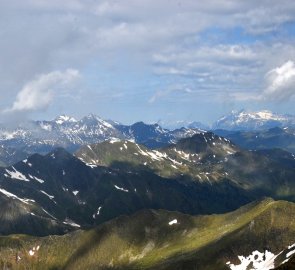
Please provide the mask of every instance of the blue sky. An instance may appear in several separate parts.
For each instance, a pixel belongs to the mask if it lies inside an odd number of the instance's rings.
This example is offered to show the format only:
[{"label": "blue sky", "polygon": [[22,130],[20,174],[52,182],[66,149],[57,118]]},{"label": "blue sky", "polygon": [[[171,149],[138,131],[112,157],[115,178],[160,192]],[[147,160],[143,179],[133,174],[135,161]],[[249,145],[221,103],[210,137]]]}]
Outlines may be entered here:
[{"label": "blue sky", "polygon": [[22,1],[12,0],[0,2],[0,94],[0,119],[34,118],[41,119],[50,119],[60,114],[69,114],[78,118],[90,113],[95,113],[104,118],[129,123],[141,120],[148,122],[171,122],[179,120],[196,121],[210,123],[229,111],[242,109],[253,110],[269,109],[275,112],[295,114],[294,100],[295,90],[295,2],[284,0],[280,1],[268,0],[255,1],[219,0],[198,1],[190,0],[136,0],[116,1],[70,0],[63,3],[56,0],[47,1],[27,0]]}]

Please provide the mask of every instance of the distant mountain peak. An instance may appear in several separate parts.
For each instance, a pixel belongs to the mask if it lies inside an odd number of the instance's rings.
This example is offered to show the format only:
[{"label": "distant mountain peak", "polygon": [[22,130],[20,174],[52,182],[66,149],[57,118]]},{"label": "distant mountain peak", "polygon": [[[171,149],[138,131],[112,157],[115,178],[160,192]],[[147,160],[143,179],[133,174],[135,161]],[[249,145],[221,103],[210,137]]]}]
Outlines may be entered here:
[{"label": "distant mountain peak", "polygon": [[92,123],[97,123],[101,124],[107,128],[114,129],[114,126],[112,124],[96,115],[91,113],[84,117],[80,120],[81,122]]},{"label": "distant mountain peak", "polygon": [[161,122],[161,124],[163,127],[171,130],[185,128],[196,129],[205,130],[209,130],[210,128],[209,126],[198,121],[177,120],[173,121]]},{"label": "distant mountain peak", "polygon": [[244,109],[239,111],[233,111],[227,115],[224,116],[217,120],[213,126],[213,129],[239,130],[254,130],[267,129],[275,127],[284,127],[290,125],[292,126],[295,125],[295,117],[290,115],[285,115],[274,113],[269,110],[252,111],[248,111]]},{"label": "distant mountain peak", "polygon": [[62,124],[66,122],[73,123],[78,121],[74,118],[70,116],[64,114],[59,116],[58,116],[53,120],[58,124]]},{"label": "distant mountain peak", "polygon": [[101,118],[96,115],[92,113],[89,114],[83,118],[88,119],[103,120]]}]

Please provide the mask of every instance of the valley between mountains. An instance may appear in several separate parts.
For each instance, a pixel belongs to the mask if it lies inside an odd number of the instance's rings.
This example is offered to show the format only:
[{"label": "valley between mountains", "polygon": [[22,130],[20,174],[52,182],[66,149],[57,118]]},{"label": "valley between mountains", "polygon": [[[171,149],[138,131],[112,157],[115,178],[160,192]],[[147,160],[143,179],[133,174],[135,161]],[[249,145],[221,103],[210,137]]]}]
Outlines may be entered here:
[{"label": "valley between mountains", "polygon": [[[2,130],[1,148],[2,166],[0,170],[0,268],[5,269],[163,269],[188,270],[192,269],[217,270],[221,269],[244,270],[292,269],[295,251],[295,158],[290,143],[282,148],[278,138],[288,133],[291,142],[295,136],[291,128],[283,127],[261,131],[227,131],[223,130],[209,131],[186,127],[173,130],[164,129],[157,125],[139,123],[129,126],[111,123],[92,115],[79,121],[63,116],[51,122],[36,122],[34,128],[19,127],[15,134]],[[251,138],[258,132],[261,144],[239,143],[242,137]],[[70,127],[72,131],[63,137],[60,132]],[[40,133],[40,125],[45,131]]]}]

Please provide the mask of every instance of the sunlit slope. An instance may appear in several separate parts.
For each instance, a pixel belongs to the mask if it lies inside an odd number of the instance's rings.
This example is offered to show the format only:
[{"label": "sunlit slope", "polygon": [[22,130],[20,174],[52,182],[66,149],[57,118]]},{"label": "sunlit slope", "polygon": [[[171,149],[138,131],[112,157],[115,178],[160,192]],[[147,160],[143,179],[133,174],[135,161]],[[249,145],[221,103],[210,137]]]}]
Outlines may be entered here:
[{"label": "sunlit slope", "polygon": [[[261,202],[253,203],[231,213],[221,215],[201,216],[192,216],[161,210],[143,210],[131,216],[123,216],[101,225],[95,229],[88,231],[79,231],[62,236],[53,236],[42,238],[34,238],[19,236],[2,237],[0,241],[2,247],[0,255],[3,264],[9,264],[15,269],[24,269],[29,266],[33,269],[167,269],[202,269],[207,270],[230,269],[226,262],[238,263],[238,255],[248,256],[255,250],[263,251],[267,249],[276,254],[295,240],[295,223],[293,219],[295,212],[295,204],[267,199]],[[15,262],[15,253],[22,258],[19,262]],[[34,251],[34,255],[30,256],[29,251]]]}]

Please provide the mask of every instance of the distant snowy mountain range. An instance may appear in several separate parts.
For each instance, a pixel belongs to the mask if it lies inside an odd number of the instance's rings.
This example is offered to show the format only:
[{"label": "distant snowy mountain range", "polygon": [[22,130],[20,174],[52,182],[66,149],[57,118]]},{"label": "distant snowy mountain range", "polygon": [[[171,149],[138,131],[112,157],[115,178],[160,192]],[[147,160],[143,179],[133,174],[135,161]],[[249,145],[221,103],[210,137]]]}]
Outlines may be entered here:
[{"label": "distant snowy mountain range", "polygon": [[233,111],[228,115],[224,116],[218,120],[212,125],[212,129],[222,129],[235,131],[239,130],[246,131],[244,130],[250,131],[268,129],[276,127],[295,127],[295,116],[291,115],[283,114],[277,114],[270,111],[266,110],[255,112],[250,112],[243,110],[239,111]]},{"label": "distant snowy mountain range", "polygon": [[233,131],[252,131],[263,130],[272,128],[277,127],[295,127],[295,116],[286,114],[278,114],[267,110],[257,111],[248,111],[243,109],[239,111],[233,111],[228,114],[223,116],[211,125],[207,125],[197,121],[175,120],[177,121],[160,122],[161,125],[166,128],[171,129],[182,128],[180,127],[195,128],[205,130],[212,130],[221,129]]},{"label": "distant snowy mountain range", "polygon": [[290,115],[281,115],[273,113],[269,111],[249,112],[244,110],[237,112],[232,112],[228,115],[224,116],[217,121],[210,127],[204,125],[198,122],[177,121],[174,125],[170,123],[170,129],[161,127],[159,124],[147,124],[140,122],[130,125],[124,125],[111,120],[104,120],[94,114],[90,114],[78,120],[70,116],[65,115],[61,115],[52,120],[34,121],[23,123],[13,128],[0,123],[0,162],[5,165],[9,164],[22,159],[30,154],[35,153],[45,154],[57,147],[62,147],[71,152],[75,151],[83,145],[96,143],[112,139],[130,140],[148,147],[149,148],[157,148],[165,146],[172,143],[176,143],[179,139],[189,137],[206,130],[253,131],[265,130],[275,127],[295,127],[295,117]]},{"label": "distant snowy mountain range", "polygon": [[18,125],[17,127],[12,128],[4,125],[0,125],[0,145],[2,148],[2,161],[7,164],[13,164],[13,157],[19,160],[18,155],[22,158],[27,154],[37,153],[44,154],[49,152],[58,147],[62,147],[71,152],[73,152],[83,145],[96,143],[112,139],[125,139],[137,142],[151,148],[157,148],[177,141],[181,138],[189,137],[199,132],[199,129],[187,128],[183,128],[172,130],[165,129],[156,124],[147,124],[140,122],[130,125],[123,125],[113,121],[106,121],[95,115],[91,114],[79,120],[77,120],[72,117],[64,115],[59,116],[53,120],[49,121],[32,121]]},{"label": "distant snowy mountain range", "polygon": [[177,120],[175,121],[160,121],[159,124],[160,125],[165,128],[173,130],[174,129],[183,128],[181,127],[191,128],[195,128],[203,130],[210,130],[210,126],[205,124],[198,121],[197,121]]}]

